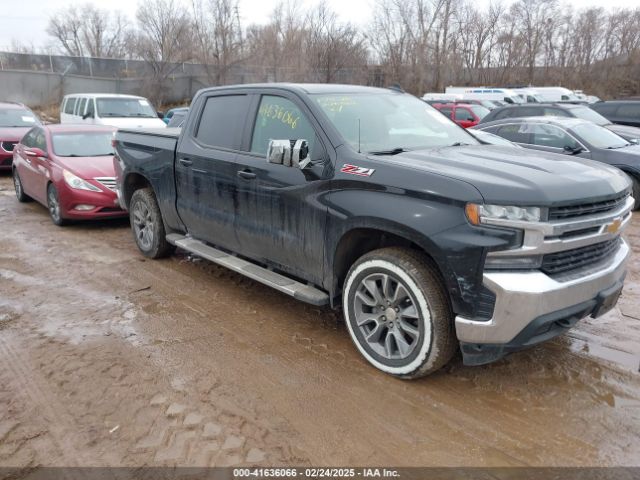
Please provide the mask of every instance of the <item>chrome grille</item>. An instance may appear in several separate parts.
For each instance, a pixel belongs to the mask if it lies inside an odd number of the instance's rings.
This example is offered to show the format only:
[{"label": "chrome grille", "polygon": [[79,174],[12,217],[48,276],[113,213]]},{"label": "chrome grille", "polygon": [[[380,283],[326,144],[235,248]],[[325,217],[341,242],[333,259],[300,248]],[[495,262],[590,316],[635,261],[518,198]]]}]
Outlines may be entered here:
[{"label": "chrome grille", "polygon": [[620,245],[621,237],[617,237],[610,240],[578,248],[550,254],[544,255],[541,270],[545,273],[551,276],[575,270],[595,264],[612,256],[616,253]]},{"label": "chrome grille", "polygon": [[1,142],[2,149],[8,152],[12,152],[15,146],[18,142],[16,141],[5,141]]},{"label": "chrome grille", "polygon": [[116,181],[115,177],[97,177],[93,179],[95,180],[102,185],[106,187],[110,190],[115,192],[116,190]]},{"label": "chrome grille", "polygon": [[626,192],[616,197],[603,201],[585,204],[550,208],[549,213],[549,220],[562,220],[606,212],[612,211],[621,207],[626,201],[629,195],[630,194]]}]

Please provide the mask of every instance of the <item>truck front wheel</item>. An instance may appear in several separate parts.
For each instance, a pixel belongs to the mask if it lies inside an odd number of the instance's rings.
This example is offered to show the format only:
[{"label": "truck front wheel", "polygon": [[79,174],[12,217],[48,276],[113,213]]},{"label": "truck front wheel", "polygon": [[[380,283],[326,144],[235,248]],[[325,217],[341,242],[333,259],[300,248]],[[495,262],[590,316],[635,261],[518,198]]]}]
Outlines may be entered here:
[{"label": "truck front wheel", "polygon": [[130,203],[130,222],[135,241],[139,249],[146,257],[155,259],[164,257],[170,254],[173,250],[173,246],[166,241],[166,234],[163,221],[160,210],[153,192],[150,188],[145,188],[134,191]]},{"label": "truck front wheel", "polygon": [[449,362],[456,350],[457,344],[454,331],[453,316],[441,278],[429,258],[419,252],[402,248],[391,247],[373,251],[361,257],[351,268],[345,280],[343,294],[343,310],[351,337],[359,351],[372,365],[385,372],[403,378],[416,378],[434,372]]}]

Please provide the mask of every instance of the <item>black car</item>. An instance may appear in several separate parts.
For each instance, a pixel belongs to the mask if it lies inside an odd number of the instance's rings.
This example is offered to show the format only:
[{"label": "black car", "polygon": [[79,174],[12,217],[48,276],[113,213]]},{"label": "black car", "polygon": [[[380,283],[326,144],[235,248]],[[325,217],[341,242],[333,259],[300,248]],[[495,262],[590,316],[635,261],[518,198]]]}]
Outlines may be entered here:
[{"label": "black car", "polygon": [[636,127],[640,127],[640,100],[617,100],[615,101],[608,101],[598,102],[590,105],[590,108],[609,120],[610,121],[616,124],[625,125]]},{"label": "black car", "polygon": [[547,117],[527,117],[525,118],[510,118],[478,125],[474,128],[495,134],[527,148],[562,154],[587,158],[603,162],[621,169],[631,178],[633,185],[633,195],[636,200],[635,208],[640,207],[640,145],[633,144],[608,129],[595,124],[589,121],[575,118]]},{"label": "black car", "polygon": [[[549,116],[577,118],[589,121],[609,129],[629,142],[640,143],[640,128],[614,124],[606,118],[585,105],[570,103],[543,103],[539,104],[510,105],[492,110],[490,114],[484,117],[479,123],[483,124],[507,118]],[[638,102],[638,107],[640,110],[640,102]]]}]

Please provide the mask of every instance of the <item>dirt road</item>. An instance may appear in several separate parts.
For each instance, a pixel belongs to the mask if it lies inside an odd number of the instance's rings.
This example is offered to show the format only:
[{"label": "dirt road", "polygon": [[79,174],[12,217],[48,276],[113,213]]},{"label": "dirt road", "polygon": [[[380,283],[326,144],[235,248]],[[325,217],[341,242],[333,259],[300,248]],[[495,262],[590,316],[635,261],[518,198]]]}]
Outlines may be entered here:
[{"label": "dirt road", "polygon": [[640,251],[640,216],[636,217],[627,236],[635,251],[622,300],[616,309],[598,320],[588,319],[564,337],[485,367],[465,368],[459,358],[441,372],[417,382],[398,381],[369,367],[353,347],[343,324],[331,311],[308,306],[214,265],[179,254],[162,261],[144,260],[133,243],[127,221],[88,223],[62,228],[52,225],[43,206],[17,203],[9,176],[0,176],[0,466],[231,465],[243,464],[286,465],[502,466],[539,465],[557,466],[640,465]]}]

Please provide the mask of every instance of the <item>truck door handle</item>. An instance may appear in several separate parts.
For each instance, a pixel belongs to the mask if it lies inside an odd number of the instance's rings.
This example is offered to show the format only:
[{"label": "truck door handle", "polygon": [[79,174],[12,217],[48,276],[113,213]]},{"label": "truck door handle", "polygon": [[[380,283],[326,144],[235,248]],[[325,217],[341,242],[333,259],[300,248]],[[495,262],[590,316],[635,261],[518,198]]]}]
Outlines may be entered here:
[{"label": "truck door handle", "polygon": [[237,172],[237,175],[242,178],[247,180],[254,179],[256,178],[256,174],[249,170],[250,169],[245,169]]},{"label": "truck door handle", "polygon": [[181,158],[178,160],[180,164],[186,167],[188,167],[192,165],[193,163],[193,161],[187,158]]}]

